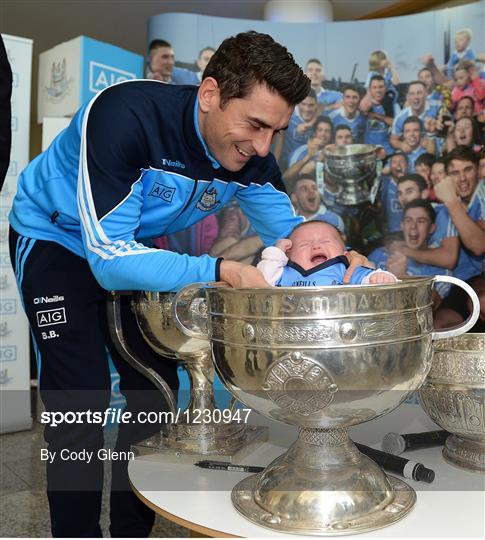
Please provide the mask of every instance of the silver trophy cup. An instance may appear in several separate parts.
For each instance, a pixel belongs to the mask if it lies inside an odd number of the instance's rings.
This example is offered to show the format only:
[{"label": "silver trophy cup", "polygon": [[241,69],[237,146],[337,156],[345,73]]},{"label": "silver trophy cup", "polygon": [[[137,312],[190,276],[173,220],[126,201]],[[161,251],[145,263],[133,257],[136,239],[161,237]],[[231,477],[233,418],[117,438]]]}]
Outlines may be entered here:
[{"label": "silver trophy cup", "polygon": [[[332,535],[358,533],[384,527],[404,517],[413,507],[416,497],[414,490],[399,479],[387,476],[372,460],[360,453],[347,434],[348,427],[371,420],[392,411],[423,383],[432,364],[432,340],[450,336],[449,332],[433,332],[431,293],[435,281],[447,281],[462,285],[473,298],[475,314],[462,327],[451,332],[457,335],[469,329],[478,316],[478,299],[469,286],[454,278],[441,276],[436,278],[415,278],[388,285],[250,289],[232,289],[221,285],[193,286],[181,291],[185,298],[191,294],[196,302],[206,301],[208,314],[207,324],[176,321],[180,328],[189,335],[209,336],[216,371],[230,391],[243,403],[270,418],[299,426],[299,436],[286,453],[276,459],[261,473],[245,478],[232,489],[232,501],[236,509],[253,523],[279,531],[301,534]],[[248,369],[246,360],[249,352],[256,369]]]},{"label": "silver trophy cup", "polygon": [[[169,423],[160,433],[136,445],[134,449],[140,454],[161,453],[166,461],[172,457],[177,461],[196,461],[204,456],[229,461],[242,459],[258,444],[267,440],[268,428],[248,425],[232,421],[222,421],[223,413],[217,414],[213,385],[214,371],[208,339],[185,335],[174,324],[173,300],[176,293],[142,292],[135,292],[132,299],[132,307],[142,336],[154,351],[179,363],[187,370],[190,382],[190,399],[187,407],[183,412],[177,408],[177,399],[161,376],[147,365],[131,351],[123,336],[119,298],[117,292],[112,294],[108,307],[108,317],[112,339],[123,358],[155,384],[164,396],[172,415],[173,423]],[[182,318],[190,314],[191,320],[202,322],[206,320],[204,303],[191,301],[190,306],[185,302],[183,296],[179,296],[179,313]]]},{"label": "silver trophy cup", "polygon": [[344,205],[357,205],[371,200],[373,191],[377,181],[377,159],[376,157],[379,146],[366,144],[354,144],[345,146],[329,145],[324,150],[325,159],[324,166],[325,174],[330,175],[340,188],[336,195],[337,202]]},{"label": "silver trophy cup", "polygon": [[421,405],[433,421],[452,434],[447,438],[443,450],[443,457],[447,462],[471,471],[485,473],[485,334],[467,334],[459,337],[451,337],[434,344],[434,354],[432,367],[423,386],[419,392]]}]

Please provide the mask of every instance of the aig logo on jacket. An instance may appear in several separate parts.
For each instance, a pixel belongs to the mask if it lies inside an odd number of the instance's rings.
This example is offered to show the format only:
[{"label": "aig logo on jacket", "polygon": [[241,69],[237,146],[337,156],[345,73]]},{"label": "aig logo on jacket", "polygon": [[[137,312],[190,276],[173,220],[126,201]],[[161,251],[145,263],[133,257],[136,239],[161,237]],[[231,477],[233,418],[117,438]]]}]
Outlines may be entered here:
[{"label": "aig logo on jacket", "polygon": [[215,208],[220,202],[220,200],[217,200],[217,191],[215,187],[209,187],[203,194],[196,206],[196,208],[202,211],[207,212]]},{"label": "aig logo on jacket", "polygon": [[169,187],[162,184],[158,182],[154,182],[154,184],[150,192],[149,191],[149,196],[155,197],[160,199],[168,203],[172,203],[174,194],[176,190],[174,187]]}]

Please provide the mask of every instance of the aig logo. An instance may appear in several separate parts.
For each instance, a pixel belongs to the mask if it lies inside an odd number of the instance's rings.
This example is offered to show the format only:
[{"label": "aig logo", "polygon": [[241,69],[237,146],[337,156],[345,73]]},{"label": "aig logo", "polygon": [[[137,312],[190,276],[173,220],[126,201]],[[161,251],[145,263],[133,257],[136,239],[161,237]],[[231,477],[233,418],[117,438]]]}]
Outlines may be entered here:
[{"label": "aig logo", "polygon": [[155,197],[161,199],[167,203],[171,203],[173,199],[174,194],[176,190],[174,187],[169,187],[157,182],[155,182],[149,194],[149,196]]},{"label": "aig logo", "polygon": [[11,314],[15,314],[16,312],[16,299],[3,299],[1,300],[0,301],[0,314],[5,314],[3,315]]},{"label": "aig logo", "polygon": [[61,308],[41,311],[36,313],[38,327],[42,327],[47,326],[67,323],[65,311],[64,307]]},{"label": "aig logo", "polygon": [[91,61],[89,65],[89,91],[96,93],[116,83],[136,78],[136,74],[129,72],[110,66]]},{"label": "aig logo", "polygon": [[0,346],[0,362],[11,362],[16,361],[17,357],[17,353],[16,346]]}]

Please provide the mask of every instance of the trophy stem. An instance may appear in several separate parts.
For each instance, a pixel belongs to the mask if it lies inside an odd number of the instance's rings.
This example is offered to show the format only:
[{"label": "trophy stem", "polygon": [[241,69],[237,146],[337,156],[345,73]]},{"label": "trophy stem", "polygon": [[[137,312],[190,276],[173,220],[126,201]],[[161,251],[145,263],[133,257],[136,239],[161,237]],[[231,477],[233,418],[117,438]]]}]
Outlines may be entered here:
[{"label": "trophy stem", "polygon": [[199,413],[199,411],[208,411],[212,412],[216,407],[214,396],[214,390],[213,386],[214,378],[214,370],[210,353],[208,351],[201,354],[197,360],[192,359],[188,362],[181,360],[188,373],[191,388],[189,405],[184,413],[184,419],[190,422],[193,416],[194,412]]}]

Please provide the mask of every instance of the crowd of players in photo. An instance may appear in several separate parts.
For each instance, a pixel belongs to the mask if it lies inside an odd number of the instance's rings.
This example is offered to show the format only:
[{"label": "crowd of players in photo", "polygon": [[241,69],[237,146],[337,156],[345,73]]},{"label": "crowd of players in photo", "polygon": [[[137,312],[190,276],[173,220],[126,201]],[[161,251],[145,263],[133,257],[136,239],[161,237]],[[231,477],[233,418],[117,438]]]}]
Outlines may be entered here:
[{"label": "crowd of players in photo", "polygon": [[[377,266],[400,276],[452,275],[469,283],[480,297],[481,316],[473,331],[485,330],[485,110],[485,54],[473,51],[471,30],[463,28],[455,34],[455,49],[446,66],[438,66],[430,54],[421,57],[423,66],[416,74],[415,79],[404,84],[385,51],[373,51],[369,57],[369,69],[365,85],[343,84],[339,89],[330,89],[325,79],[324,67],[318,58],[310,58],[303,69],[311,81],[311,93],[296,107],[287,129],[275,137],[272,150],[280,166],[284,183],[297,213],[308,219],[317,219],[329,222],[339,230],[348,245],[364,254]],[[193,255],[205,253],[252,264],[258,263],[263,244],[238,206],[234,204],[207,218],[190,229],[155,241],[159,247]],[[344,205],[339,199],[340,184],[325,171],[325,149],[352,144],[370,144],[383,148],[378,152],[383,164],[374,201],[355,205]],[[203,71],[214,51],[210,46],[202,50],[196,62],[197,72],[175,66],[173,50],[168,41],[154,40],[150,47],[149,77],[177,84],[199,84]],[[468,317],[471,306],[461,289],[444,283],[436,287],[434,298],[434,323],[437,328],[459,324]]]}]

